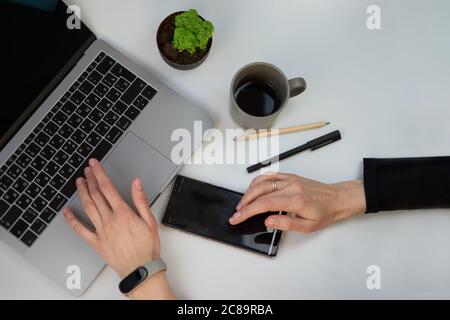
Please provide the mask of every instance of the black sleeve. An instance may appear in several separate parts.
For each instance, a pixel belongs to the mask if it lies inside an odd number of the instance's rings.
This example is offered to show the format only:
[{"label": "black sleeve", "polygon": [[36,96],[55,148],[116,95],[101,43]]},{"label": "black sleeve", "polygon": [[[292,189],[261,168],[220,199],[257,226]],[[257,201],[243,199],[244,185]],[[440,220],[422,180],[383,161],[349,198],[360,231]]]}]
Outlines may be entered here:
[{"label": "black sleeve", "polygon": [[364,184],[367,209],[366,213],[372,213],[380,211],[427,208],[450,208],[450,157],[431,157],[427,158],[408,158],[386,159],[364,159]]}]

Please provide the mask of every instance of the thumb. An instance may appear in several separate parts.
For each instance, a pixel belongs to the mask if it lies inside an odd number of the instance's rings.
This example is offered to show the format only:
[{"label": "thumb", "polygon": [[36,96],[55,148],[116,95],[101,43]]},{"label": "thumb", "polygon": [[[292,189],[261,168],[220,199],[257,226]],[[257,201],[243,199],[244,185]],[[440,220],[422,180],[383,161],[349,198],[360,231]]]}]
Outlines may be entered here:
[{"label": "thumb", "polygon": [[153,232],[157,232],[157,223],[155,218],[149,206],[149,202],[141,179],[137,177],[132,183],[132,198],[135,206],[140,216],[147,224],[151,228]]},{"label": "thumb", "polygon": [[316,223],[313,221],[301,218],[286,216],[288,215],[273,215],[268,217],[265,221],[265,225],[270,228],[276,229],[284,231],[296,231],[306,233],[310,233],[316,230]]}]

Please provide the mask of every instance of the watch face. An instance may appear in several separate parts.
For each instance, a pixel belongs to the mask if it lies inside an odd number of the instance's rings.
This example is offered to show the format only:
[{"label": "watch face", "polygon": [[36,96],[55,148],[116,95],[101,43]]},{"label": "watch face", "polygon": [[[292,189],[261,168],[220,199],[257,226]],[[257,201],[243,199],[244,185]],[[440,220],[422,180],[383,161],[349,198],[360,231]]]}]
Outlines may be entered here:
[{"label": "watch face", "polygon": [[148,274],[147,269],[143,267],[139,267],[129,275],[121,281],[119,285],[119,289],[123,294],[127,294],[133,290],[135,288],[143,281],[147,278]]}]

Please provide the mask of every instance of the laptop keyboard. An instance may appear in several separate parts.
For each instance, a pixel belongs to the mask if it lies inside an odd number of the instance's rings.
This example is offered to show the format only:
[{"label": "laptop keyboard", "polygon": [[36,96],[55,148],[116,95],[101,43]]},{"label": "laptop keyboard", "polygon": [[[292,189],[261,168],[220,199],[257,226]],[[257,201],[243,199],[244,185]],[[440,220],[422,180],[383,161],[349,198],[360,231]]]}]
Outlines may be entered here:
[{"label": "laptop keyboard", "polygon": [[29,135],[0,169],[0,226],[6,229],[30,248],[76,191],[75,180],[83,175],[83,171],[90,158],[102,159],[111,149],[156,94],[156,90],[112,58],[102,51]]}]

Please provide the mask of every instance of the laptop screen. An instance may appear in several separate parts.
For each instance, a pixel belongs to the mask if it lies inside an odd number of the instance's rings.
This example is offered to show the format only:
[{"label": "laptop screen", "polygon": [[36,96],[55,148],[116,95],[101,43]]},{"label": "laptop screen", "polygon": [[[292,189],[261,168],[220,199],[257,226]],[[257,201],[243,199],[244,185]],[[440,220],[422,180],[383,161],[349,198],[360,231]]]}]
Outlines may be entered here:
[{"label": "laptop screen", "polygon": [[45,11],[0,0],[0,38],[2,42],[0,53],[1,86],[0,105],[0,149],[2,149],[15,133],[58,84],[80,57],[89,44],[93,42],[95,38],[90,30],[83,24],[80,29],[70,30],[67,26],[67,21],[70,16],[67,12],[67,7],[61,0],[53,11]]}]

